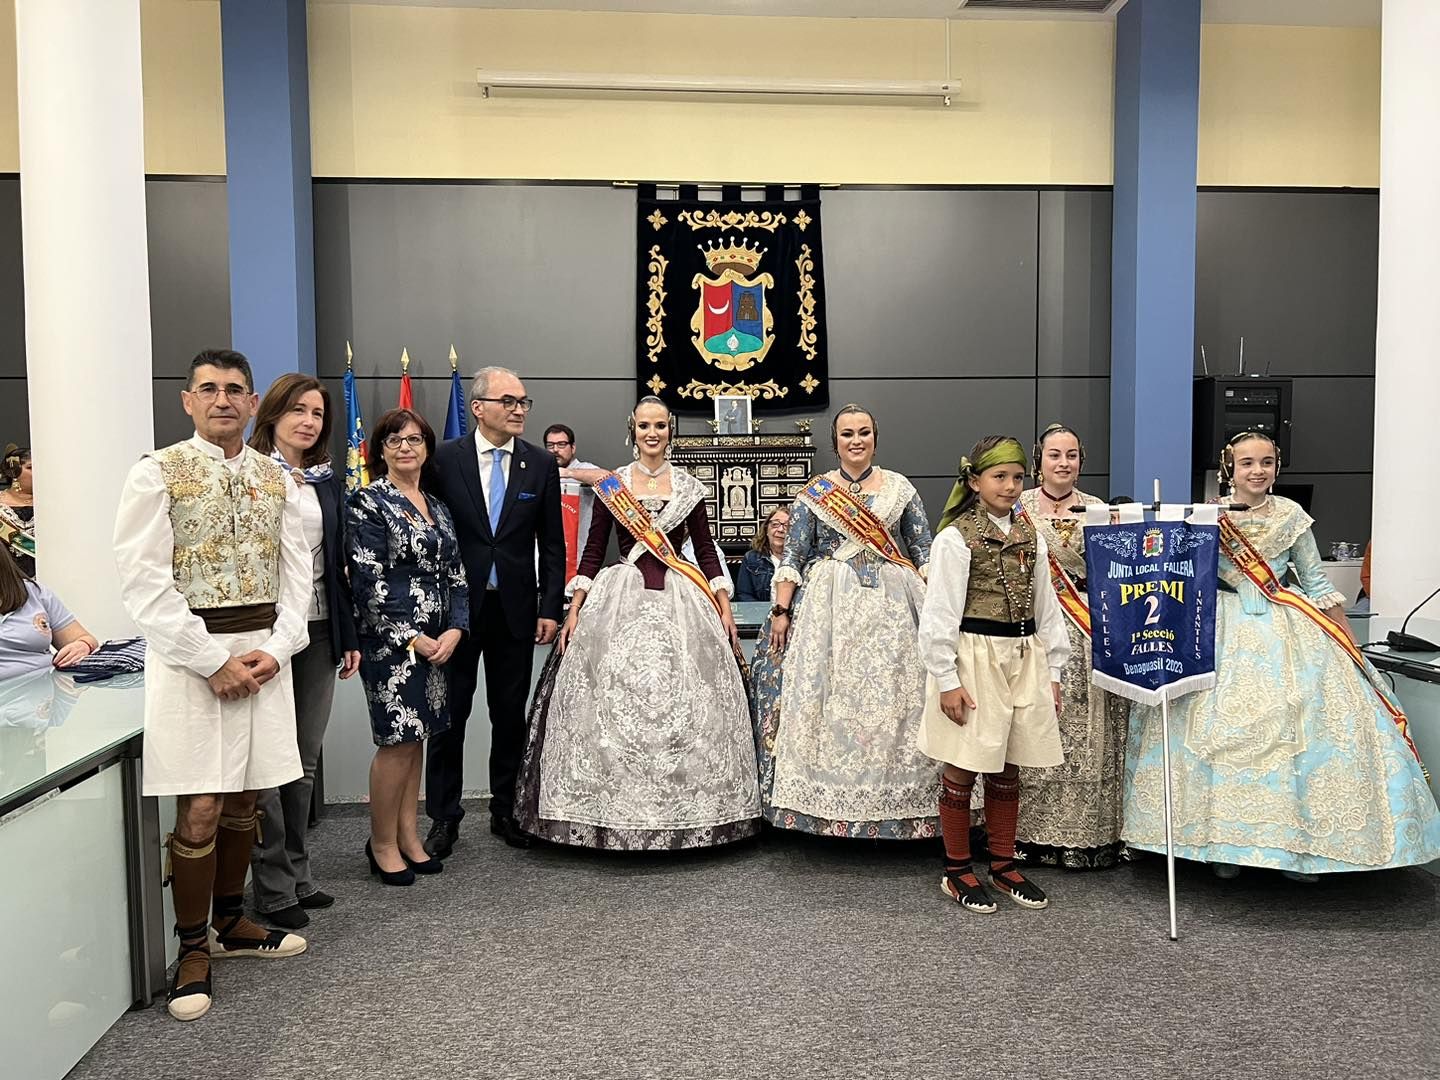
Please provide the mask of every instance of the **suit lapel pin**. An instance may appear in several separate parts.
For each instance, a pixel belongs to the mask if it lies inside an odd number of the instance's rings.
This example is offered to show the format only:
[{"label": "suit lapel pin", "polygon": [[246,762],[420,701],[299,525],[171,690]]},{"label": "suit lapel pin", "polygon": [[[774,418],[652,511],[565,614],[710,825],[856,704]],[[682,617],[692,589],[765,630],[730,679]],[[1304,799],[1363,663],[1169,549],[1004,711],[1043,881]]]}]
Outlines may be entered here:
[{"label": "suit lapel pin", "polygon": [[520,463],[520,467],[522,470],[526,468],[526,462],[522,460]]}]

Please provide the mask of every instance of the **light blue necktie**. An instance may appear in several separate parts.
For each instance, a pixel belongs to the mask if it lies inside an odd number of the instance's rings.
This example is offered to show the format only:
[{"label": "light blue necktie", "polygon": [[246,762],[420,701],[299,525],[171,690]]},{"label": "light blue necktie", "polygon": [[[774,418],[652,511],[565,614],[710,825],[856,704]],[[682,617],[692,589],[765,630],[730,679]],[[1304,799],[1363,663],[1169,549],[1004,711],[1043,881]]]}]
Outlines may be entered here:
[{"label": "light blue necktie", "polygon": [[[489,520],[493,538],[496,533],[506,490],[506,482],[503,466],[505,450],[497,448],[492,451],[492,462],[491,481],[489,487]],[[488,581],[490,588],[498,587],[497,571],[492,558],[492,566]]]}]

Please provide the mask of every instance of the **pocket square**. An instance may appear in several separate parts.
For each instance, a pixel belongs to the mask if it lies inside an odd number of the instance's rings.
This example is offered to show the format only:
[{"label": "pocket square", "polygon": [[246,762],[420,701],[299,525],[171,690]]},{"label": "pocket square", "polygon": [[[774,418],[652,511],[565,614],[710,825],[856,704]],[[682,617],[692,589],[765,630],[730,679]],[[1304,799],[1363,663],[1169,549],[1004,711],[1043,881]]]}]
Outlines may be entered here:
[{"label": "pocket square", "polygon": [[517,500],[532,500],[537,497],[535,493],[522,491],[522,492],[517,493]]}]

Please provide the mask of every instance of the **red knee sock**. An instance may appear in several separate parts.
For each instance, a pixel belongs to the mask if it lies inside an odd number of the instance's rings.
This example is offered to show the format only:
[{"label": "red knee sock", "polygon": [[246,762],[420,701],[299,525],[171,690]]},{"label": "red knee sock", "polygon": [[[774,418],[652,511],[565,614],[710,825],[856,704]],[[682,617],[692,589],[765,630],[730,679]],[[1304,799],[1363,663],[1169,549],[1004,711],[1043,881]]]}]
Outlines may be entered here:
[{"label": "red knee sock", "polygon": [[942,788],[939,800],[939,813],[945,850],[947,871],[968,866],[971,861],[970,839],[971,801],[974,780],[973,776],[967,781],[954,780],[946,776],[942,778]]},{"label": "red knee sock", "polygon": [[1018,776],[1008,777],[1002,774],[986,774],[984,780],[984,791],[986,819],[992,863],[1009,861],[1014,859],[1019,799],[1019,787]]}]

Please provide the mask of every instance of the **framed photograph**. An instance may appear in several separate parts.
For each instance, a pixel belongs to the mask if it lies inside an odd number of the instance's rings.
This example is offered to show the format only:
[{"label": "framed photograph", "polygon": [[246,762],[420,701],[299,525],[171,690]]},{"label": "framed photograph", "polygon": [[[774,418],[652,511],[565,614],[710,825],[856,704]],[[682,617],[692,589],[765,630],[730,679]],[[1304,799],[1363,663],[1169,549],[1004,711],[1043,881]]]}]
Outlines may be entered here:
[{"label": "framed photograph", "polygon": [[751,412],[752,401],[750,397],[743,395],[724,396],[718,395],[713,398],[718,435],[748,435],[752,433]]}]

